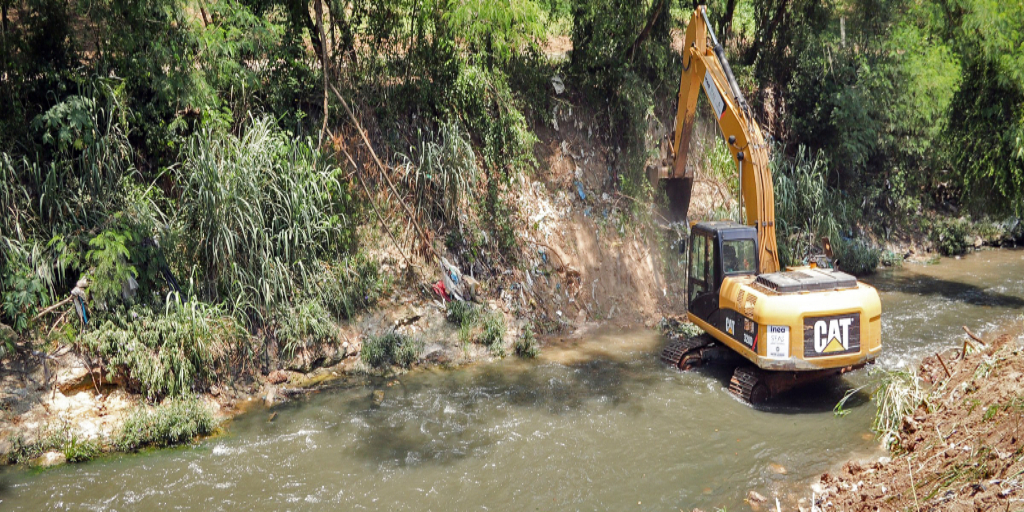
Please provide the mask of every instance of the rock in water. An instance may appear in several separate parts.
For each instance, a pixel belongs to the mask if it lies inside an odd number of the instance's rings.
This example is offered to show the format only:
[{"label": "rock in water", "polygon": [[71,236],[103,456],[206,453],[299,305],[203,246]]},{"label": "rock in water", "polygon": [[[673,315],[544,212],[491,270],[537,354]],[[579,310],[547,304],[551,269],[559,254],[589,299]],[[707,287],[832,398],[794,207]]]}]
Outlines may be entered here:
[{"label": "rock in water", "polygon": [[384,390],[374,390],[372,396],[373,401],[376,405],[380,405],[384,401],[385,395]]},{"label": "rock in water", "polygon": [[747,498],[749,502],[754,503],[762,503],[768,501],[765,497],[756,491],[750,490],[748,494]]},{"label": "rock in water", "polygon": [[55,451],[49,451],[30,461],[30,465],[38,467],[48,467],[66,463],[66,457],[63,453]]},{"label": "rock in water", "polygon": [[769,467],[772,472],[776,474],[783,475],[787,474],[788,472],[786,468],[780,464],[774,463],[769,463]]}]

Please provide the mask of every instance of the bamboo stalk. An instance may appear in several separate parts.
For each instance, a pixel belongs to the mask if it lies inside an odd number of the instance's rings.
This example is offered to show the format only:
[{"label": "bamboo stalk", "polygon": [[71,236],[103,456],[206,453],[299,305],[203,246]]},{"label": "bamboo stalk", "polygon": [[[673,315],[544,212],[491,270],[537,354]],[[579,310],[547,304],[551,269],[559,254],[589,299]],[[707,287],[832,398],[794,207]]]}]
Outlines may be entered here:
[{"label": "bamboo stalk", "polygon": [[[383,216],[378,209],[372,198],[372,194],[361,177],[361,173],[356,172],[355,174],[360,184],[366,193],[370,204],[373,210],[385,231],[391,239],[407,264],[411,266],[416,266],[409,258],[402,249],[400,244],[387,225]],[[351,155],[344,148],[340,148],[354,168],[359,169]]]},{"label": "bamboo stalk", "polygon": [[389,187],[408,214],[410,221],[416,229],[421,238],[430,248],[436,259],[440,261],[441,257],[415,218],[414,213],[402,198],[396,189],[387,173],[387,169],[377,156],[369,140],[358,119],[354,114],[347,103],[334,86],[330,84],[331,89],[341,102],[347,113],[348,113],[361,137]]}]

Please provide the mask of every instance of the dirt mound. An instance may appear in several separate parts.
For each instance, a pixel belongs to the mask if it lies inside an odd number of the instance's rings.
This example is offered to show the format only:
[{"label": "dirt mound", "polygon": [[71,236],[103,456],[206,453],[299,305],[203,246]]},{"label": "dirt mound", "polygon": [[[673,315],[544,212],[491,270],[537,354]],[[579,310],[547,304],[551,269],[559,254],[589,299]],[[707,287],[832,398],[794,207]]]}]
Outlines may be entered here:
[{"label": "dirt mound", "polygon": [[976,345],[977,351],[953,350],[931,356],[922,362],[918,375],[933,386],[928,397],[913,414],[903,417],[892,459],[868,464],[849,462],[836,473],[822,476],[815,505],[822,510],[870,511],[879,510],[1020,510],[1024,505],[1024,446],[1021,429],[1024,410],[1024,357],[1015,335],[1003,334],[984,347]]}]

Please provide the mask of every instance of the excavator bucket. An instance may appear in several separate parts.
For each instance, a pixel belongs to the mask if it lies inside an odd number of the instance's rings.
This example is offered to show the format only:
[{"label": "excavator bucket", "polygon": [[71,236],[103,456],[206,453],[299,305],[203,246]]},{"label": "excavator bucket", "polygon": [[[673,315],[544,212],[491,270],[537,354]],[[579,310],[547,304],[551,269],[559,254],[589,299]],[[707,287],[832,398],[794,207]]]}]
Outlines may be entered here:
[{"label": "excavator bucket", "polygon": [[670,178],[661,180],[664,184],[669,202],[669,220],[673,222],[685,222],[687,218],[693,185],[693,177],[684,177],[682,178]]}]

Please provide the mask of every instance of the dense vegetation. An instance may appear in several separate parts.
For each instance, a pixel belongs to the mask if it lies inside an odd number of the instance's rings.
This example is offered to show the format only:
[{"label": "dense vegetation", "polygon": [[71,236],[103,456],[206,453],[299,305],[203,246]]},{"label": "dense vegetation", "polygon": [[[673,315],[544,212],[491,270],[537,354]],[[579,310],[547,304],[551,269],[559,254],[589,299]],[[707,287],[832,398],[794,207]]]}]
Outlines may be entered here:
[{"label": "dense vegetation", "polygon": [[[597,115],[601,140],[614,147],[614,185],[631,197],[655,197],[645,178],[650,120],[670,121],[681,59],[670,42],[693,6],[669,0],[415,0],[219,0],[204,3],[186,0],[0,1],[0,322],[40,344],[57,338],[77,342],[104,361],[111,376],[132,383],[154,399],[204,387],[214,371],[250,372],[316,344],[337,343],[333,324],[376,302],[389,283],[361,246],[360,225],[415,234],[418,253],[447,249],[459,263],[485,275],[496,264],[516,262],[516,213],[507,199],[517,174],[533,170],[537,127],[548,124],[558,105],[581,104]],[[868,219],[881,238],[901,229],[933,230],[928,211],[950,217],[1024,215],[1024,11],[1019,3],[984,0],[714,0],[708,7],[739,77],[775,142],[781,232],[790,261],[803,257],[802,240],[828,234],[844,252],[841,260],[877,261],[858,227]],[[73,315],[36,316],[69,294],[80,278],[87,278],[91,319],[85,325]],[[404,220],[372,208],[390,187],[416,210]],[[376,166],[340,99],[353,106],[389,172]],[[562,35],[573,43],[567,59],[546,53],[548,41]],[[149,357],[126,349],[126,338],[149,349]],[[550,90],[553,75],[568,85],[561,97]],[[486,326],[491,339],[505,328],[494,320]]]}]

